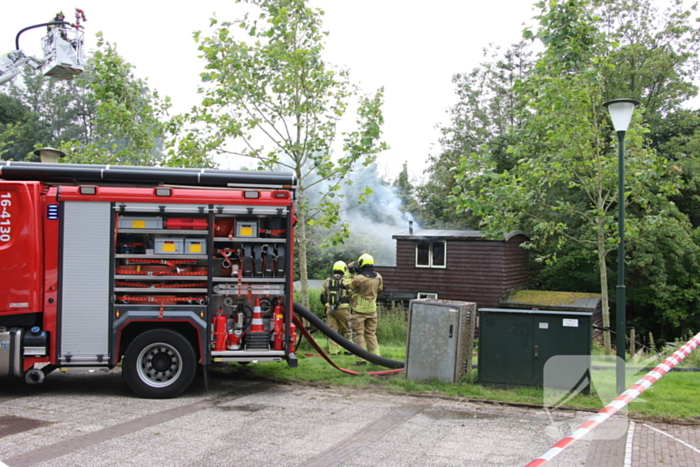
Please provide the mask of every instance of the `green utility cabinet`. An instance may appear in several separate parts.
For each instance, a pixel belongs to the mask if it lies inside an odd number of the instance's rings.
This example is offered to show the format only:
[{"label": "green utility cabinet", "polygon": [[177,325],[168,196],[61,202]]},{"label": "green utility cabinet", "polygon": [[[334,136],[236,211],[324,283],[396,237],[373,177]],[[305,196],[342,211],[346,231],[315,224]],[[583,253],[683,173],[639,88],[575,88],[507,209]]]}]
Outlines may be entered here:
[{"label": "green utility cabinet", "polygon": [[[585,380],[590,370],[590,358],[592,346],[592,312],[571,312],[536,310],[504,309],[479,309],[478,383],[487,385],[544,386],[545,365],[551,357],[564,356],[579,356],[568,360],[564,358],[553,359],[548,368],[547,386],[554,385],[561,388],[570,388],[578,385],[577,380]],[[558,372],[550,371],[557,366],[563,370]],[[554,373],[558,375],[559,380],[551,378]]]}]

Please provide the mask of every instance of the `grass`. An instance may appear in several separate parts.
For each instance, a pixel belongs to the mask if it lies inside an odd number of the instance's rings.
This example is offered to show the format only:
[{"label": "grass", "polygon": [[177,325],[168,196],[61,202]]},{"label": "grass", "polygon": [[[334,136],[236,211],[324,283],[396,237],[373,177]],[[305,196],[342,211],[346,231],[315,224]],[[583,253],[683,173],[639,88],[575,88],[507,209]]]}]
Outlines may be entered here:
[{"label": "grass", "polygon": [[[455,384],[432,381],[419,382],[407,380],[403,372],[392,375],[372,376],[365,373],[386,369],[372,364],[361,367],[354,367],[354,356],[334,356],[333,361],[342,368],[365,372],[359,376],[350,375],[337,370],[321,357],[308,356],[317,352],[304,340],[297,352],[299,363],[298,368],[290,368],[285,364],[261,363],[245,367],[255,375],[273,379],[336,386],[369,388],[377,390],[436,395],[476,400],[542,406],[545,397],[553,401],[553,393],[536,387],[495,388],[478,384],[476,369]],[[697,396],[697,389],[700,385],[700,372],[669,372],[630,404],[626,410],[635,419],[653,419],[674,422],[700,423],[700,400]],[[401,361],[405,360],[406,324],[406,311],[401,307],[380,308],[377,333],[382,357]],[[590,410],[595,413],[616,398],[614,362],[612,358],[609,370],[593,370],[594,390],[590,395],[579,394],[567,401],[562,407]],[[654,367],[689,339],[683,339],[666,348],[662,355],[649,354],[630,362],[628,366]],[[682,361],[679,367],[700,367],[700,349],[697,349]],[[649,371],[642,370],[637,373],[628,370],[626,387],[631,386]],[[605,358],[600,346],[594,344],[593,355],[595,365]],[[327,339],[320,333],[315,333],[314,338],[323,349],[327,349]],[[473,363],[478,364],[478,358],[474,358]]]},{"label": "grass", "polygon": [[[292,381],[343,387],[361,387],[384,391],[394,391],[417,394],[426,394],[477,400],[541,406],[545,395],[543,389],[532,387],[495,388],[478,384],[476,370],[454,385],[437,381],[418,382],[407,380],[402,372],[394,375],[373,376],[366,374],[355,376],[338,371],[322,358],[308,355],[317,353],[305,340],[297,352],[299,367],[290,369],[287,365],[274,363],[260,363],[245,367],[256,376],[285,381]],[[700,372],[670,372],[628,406],[630,416],[639,419],[653,419],[672,422],[700,422],[700,402],[697,396],[697,389],[700,384]],[[615,398],[615,372],[604,370],[593,376],[596,386],[607,379],[607,387],[613,390],[599,396],[595,391],[589,395],[578,395],[567,402],[563,407],[598,411]],[[386,370],[385,368],[371,364],[361,367],[354,366],[354,356],[334,356],[333,361],[342,368],[365,372]],[[405,345],[394,343],[385,344],[380,338],[380,349],[383,357],[403,361],[405,357]],[[636,374],[628,373],[627,388],[648,372],[643,371]],[[319,332],[313,337],[323,349],[327,348],[326,339]],[[657,365],[669,352],[649,365]]]}]

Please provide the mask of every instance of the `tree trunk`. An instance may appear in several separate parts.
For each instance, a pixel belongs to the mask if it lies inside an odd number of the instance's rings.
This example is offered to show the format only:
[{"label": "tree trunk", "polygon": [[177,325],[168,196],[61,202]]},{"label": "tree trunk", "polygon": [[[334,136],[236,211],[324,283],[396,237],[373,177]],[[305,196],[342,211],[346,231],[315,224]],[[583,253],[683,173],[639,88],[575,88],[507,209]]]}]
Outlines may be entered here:
[{"label": "tree trunk", "polygon": [[[604,232],[602,228],[598,228],[597,240],[598,258],[600,273],[601,303],[603,323],[603,327],[607,329],[610,327],[609,296],[608,293],[608,283],[606,260],[606,256]],[[605,354],[608,355],[612,353],[610,332],[606,329],[603,333],[604,347]]]},{"label": "tree trunk", "polygon": [[296,210],[297,221],[296,226],[296,255],[299,260],[299,272],[301,287],[301,305],[310,310],[309,301],[309,290],[307,264],[307,242],[306,219],[307,215],[305,198],[303,189],[299,189],[297,192],[298,197],[297,201]]}]

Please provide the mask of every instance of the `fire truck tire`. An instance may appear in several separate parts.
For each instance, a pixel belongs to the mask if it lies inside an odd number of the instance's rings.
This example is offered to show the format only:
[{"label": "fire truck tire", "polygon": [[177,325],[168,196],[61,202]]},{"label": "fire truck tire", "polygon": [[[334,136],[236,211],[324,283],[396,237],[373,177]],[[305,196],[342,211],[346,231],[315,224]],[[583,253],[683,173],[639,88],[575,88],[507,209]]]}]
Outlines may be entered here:
[{"label": "fire truck tire", "polygon": [[163,329],[155,329],[141,334],[132,341],[125,353],[122,370],[124,379],[130,388],[140,397],[161,399],[175,397],[179,395],[189,387],[193,380],[196,372],[197,362],[195,352],[190,342],[182,335],[174,331]]}]

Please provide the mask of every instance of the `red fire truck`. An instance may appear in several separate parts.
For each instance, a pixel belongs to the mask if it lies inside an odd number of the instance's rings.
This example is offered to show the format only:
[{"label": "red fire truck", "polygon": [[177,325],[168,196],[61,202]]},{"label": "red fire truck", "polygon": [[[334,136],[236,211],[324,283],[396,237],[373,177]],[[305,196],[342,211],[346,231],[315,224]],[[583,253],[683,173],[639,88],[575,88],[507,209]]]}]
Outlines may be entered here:
[{"label": "red fire truck", "polygon": [[30,385],[43,382],[45,375],[56,369],[109,369],[121,364],[124,380],[138,396],[158,398],[176,397],[192,383],[198,366],[219,362],[285,361],[295,367],[293,311],[293,239],[295,178],[291,173],[37,163],[4,161],[0,163],[0,378],[24,378]]}]

